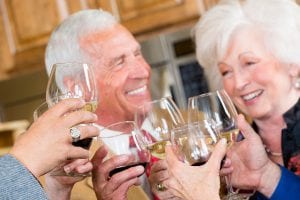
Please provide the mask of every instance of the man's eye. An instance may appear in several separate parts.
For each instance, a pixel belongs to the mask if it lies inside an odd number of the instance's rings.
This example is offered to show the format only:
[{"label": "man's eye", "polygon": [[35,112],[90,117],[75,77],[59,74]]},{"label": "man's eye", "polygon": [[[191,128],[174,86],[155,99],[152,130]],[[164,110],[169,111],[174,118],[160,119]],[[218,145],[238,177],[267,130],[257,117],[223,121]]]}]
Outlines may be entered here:
[{"label": "man's eye", "polygon": [[115,62],[115,66],[116,64],[118,66],[123,64],[124,63],[124,59],[119,59]]},{"label": "man's eye", "polygon": [[142,55],[141,51],[137,51],[133,54],[137,57],[138,56],[140,56]]}]

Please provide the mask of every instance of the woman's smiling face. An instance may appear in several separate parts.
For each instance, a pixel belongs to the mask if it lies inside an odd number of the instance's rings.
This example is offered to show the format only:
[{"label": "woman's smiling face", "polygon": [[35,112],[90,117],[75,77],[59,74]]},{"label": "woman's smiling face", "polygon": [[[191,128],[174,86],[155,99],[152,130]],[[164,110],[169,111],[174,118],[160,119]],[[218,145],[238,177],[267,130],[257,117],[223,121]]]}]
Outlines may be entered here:
[{"label": "woman's smiling face", "polygon": [[223,84],[224,88],[239,109],[253,118],[262,118],[269,117],[275,114],[282,114],[293,105],[286,105],[295,101],[287,101],[290,95],[294,98],[295,90],[292,81],[292,77],[290,74],[288,65],[282,63],[271,54],[264,45],[263,39],[259,32],[249,28],[250,29],[241,29],[235,32],[232,39],[229,43],[228,48],[224,57],[218,64],[220,72],[222,75]]}]

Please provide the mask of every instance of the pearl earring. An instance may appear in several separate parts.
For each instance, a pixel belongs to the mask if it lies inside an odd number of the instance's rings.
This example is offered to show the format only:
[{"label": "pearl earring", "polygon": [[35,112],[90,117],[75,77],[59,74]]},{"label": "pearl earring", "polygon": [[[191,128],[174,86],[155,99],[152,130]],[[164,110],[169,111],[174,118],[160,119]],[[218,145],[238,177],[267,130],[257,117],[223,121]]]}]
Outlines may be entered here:
[{"label": "pearl earring", "polygon": [[300,89],[300,77],[297,77],[294,83],[294,87],[297,89]]}]

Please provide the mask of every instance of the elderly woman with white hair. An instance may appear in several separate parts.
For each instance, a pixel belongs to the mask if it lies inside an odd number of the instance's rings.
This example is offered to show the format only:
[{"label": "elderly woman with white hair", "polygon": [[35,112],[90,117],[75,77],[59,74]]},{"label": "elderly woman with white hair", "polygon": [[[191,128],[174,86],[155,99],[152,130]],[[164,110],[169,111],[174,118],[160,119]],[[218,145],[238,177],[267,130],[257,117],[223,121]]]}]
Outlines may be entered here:
[{"label": "elderly woman with white hair", "polygon": [[[229,0],[221,2],[203,15],[195,28],[195,32],[198,62],[204,67],[211,90],[224,88],[238,109],[252,119],[252,128],[247,126],[244,120],[240,119],[239,127],[246,139],[235,144],[227,153],[228,162],[232,164],[226,171],[232,171],[231,180],[234,187],[245,189],[253,189],[258,191],[254,198],[261,199],[269,198],[280,199],[299,199],[300,178],[293,174],[300,175],[300,84],[299,71],[300,63],[300,8],[294,0]],[[178,167],[173,162],[168,162],[169,166],[173,171]]]}]

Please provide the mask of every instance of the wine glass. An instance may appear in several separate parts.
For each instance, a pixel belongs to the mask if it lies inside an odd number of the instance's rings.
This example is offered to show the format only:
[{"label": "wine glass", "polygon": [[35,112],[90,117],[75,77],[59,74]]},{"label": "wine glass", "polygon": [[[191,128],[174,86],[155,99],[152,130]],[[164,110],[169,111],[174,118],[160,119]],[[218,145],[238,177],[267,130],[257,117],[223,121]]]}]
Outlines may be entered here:
[{"label": "wine glass", "polygon": [[174,149],[176,154],[180,160],[192,166],[199,166],[207,162],[213,150],[215,145],[219,139],[215,132],[208,129],[201,124],[197,122],[194,123],[186,124],[180,127],[174,128],[171,132],[171,142],[175,149]]},{"label": "wine glass", "polygon": [[141,140],[143,138],[142,134],[134,121],[121,121],[123,122],[118,122],[110,125],[100,130],[100,134],[98,140],[106,146],[109,151],[107,158],[108,159],[112,157],[126,154],[131,156],[130,162],[124,166],[120,166],[116,168],[109,172],[109,179],[115,174],[132,167],[142,165],[145,169],[150,160],[150,152],[146,149]]},{"label": "wine glass", "polygon": [[168,140],[170,142],[170,134],[172,129],[176,127],[182,126],[185,122],[181,113],[175,103],[171,97],[164,97],[155,101],[146,102],[138,108],[135,114],[135,120],[142,133],[144,134],[144,144],[150,151],[152,155],[156,158],[161,159],[165,159],[165,146]]},{"label": "wine glass", "polygon": [[[210,131],[214,131],[216,135],[220,138],[226,138],[228,148],[235,142],[241,140],[242,136],[240,133],[236,122],[237,112],[234,105],[229,97],[225,91],[226,90],[216,90],[218,91],[203,94],[196,96],[188,98],[188,122],[191,123],[200,122],[203,126],[208,128]],[[230,180],[230,176],[226,176],[225,179],[227,186],[228,193],[224,199],[231,200],[243,199],[247,199],[254,193],[239,193],[238,189],[235,191],[231,185]]]},{"label": "wine glass", "polygon": [[[80,98],[86,102],[83,109],[87,111],[94,112],[96,111],[98,98],[97,89],[96,83],[94,78],[94,74],[91,67],[87,64],[83,63],[69,62],[71,63],[58,63],[53,65],[48,82],[46,92],[46,101],[49,107],[53,106],[63,99],[72,98]],[[89,150],[92,140],[92,138],[88,138],[71,143],[75,146],[79,146]],[[63,173],[62,168],[59,172],[59,169],[52,173],[52,175],[71,175]],[[70,173],[74,176],[80,176],[81,174]],[[77,126],[84,126],[84,124],[81,124]],[[82,174],[84,176],[86,174]]]}]

